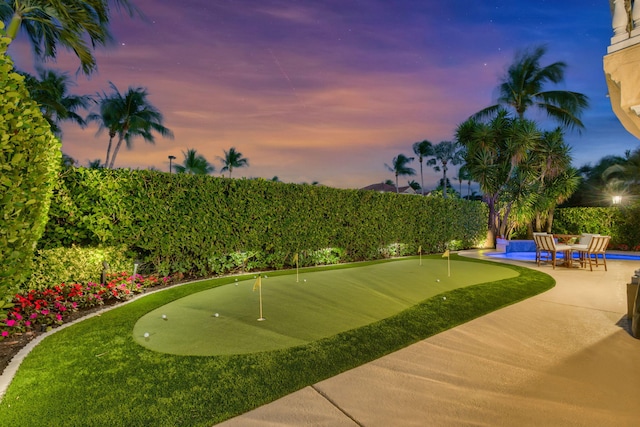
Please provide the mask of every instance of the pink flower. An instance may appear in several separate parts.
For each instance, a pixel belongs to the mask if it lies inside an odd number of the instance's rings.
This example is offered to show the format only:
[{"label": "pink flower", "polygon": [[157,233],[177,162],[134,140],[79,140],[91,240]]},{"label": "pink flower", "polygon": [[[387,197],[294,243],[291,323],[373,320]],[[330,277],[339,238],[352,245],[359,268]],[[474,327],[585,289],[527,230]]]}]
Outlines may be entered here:
[{"label": "pink flower", "polygon": [[22,315],[18,314],[20,313],[15,313],[14,318],[15,316],[16,320],[21,320],[23,319]]},{"label": "pink flower", "polygon": [[43,309],[41,312],[41,314],[46,316],[47,315],[49,314],[49,310],[47,309]]},{"label": "pink flower", "polygon": [[62,320],[62,316],[60,314],[56,314],[56,317],[57,321],[61,321]]},{"label": "pink flower", "polygon": [[36,319],[38,316],[38,314],[36,313],[32,313],[29,317],[32,319]]},{"label": "pink flower", "polygon": [[12,319],[10,319],[6,321],[6,325],[9,327],[11,327],[15,325],[16,321]]},{"label": "pink flower", "polygon": [[26,321],[25,324],[26,327],[30,327],[31,325],[31,321]]},{"label": "pink flower", "polygon": [[1,336],[3,337],[7,337],[9,335],[8,331],[2,331]]}]

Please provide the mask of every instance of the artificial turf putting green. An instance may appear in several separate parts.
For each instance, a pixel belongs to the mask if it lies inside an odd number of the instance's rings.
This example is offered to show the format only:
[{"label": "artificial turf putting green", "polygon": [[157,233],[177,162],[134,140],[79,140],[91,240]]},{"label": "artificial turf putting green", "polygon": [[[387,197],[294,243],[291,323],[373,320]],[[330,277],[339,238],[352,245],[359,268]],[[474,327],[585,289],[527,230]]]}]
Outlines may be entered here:
[{"label": "artificial turf putting green", "polygon": [[410,259],[355,268],[301,273],[299,278],[295,275],[269,276],[262,278],[262,294],[264,321],[259,321],[259,292],[253,292],[254,279],[242,280],[187,296],[155,309],[139,319],[133,330],[133,337],[138,343],[151,350],[170,354],[204,356],[242,354],[281,349],[302,345],[390,317],[428,298],[456,288],[516,277],[517,271],[497,265],[452,261],[450,278],[446,259]]}]

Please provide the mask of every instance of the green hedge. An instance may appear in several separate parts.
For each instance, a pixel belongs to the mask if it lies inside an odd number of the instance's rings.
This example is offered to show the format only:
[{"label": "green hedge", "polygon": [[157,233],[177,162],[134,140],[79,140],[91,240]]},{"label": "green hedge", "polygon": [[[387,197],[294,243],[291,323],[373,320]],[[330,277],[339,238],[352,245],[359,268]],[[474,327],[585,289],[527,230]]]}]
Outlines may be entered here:
[{"label": "green hedge", "polygon": [[25,289],[44,289],[62,283],[80,283],[85,284],[90,282],[99,283],[103,269],[103,261],[108,263],[110,268],[109,272],[114,273],[126,271],[132,274],[135,259],[127,256],[126,246],[97,248],[73,246],[69,248],[62,247],[50,249],[44,249],[36,251],[31,276],[24,286]]},{"label": "green hedge", "polygon": [[0,21],[0,223],[0,296],[11,291],[28,277],[35,246],[45,227],[53,184],[56,178],[61,156],[60,143],[51,132],[48,124],[41,114],[38,105],[30,99],[23,82],[24,78],[15,72],[12,61],[5,53],[10,39],[6,38],[2,30],[4,26]]},{"label": "green hedge", "polygon": [[258,179],[234,179],[144,171],[71,168],[62,172],[59,184],[55,189],[49,222],[40,243],[41,248],[80,246],[126,245],[147,263],[147,269],[164,274],[179,272],[197,276],[226,273],[235,269],[244,270],[293,266],[293,254],[299,253],[300,265],[312,265],[331,260],[354,261],[380,258],[388,255],[390,247],[400,248],[403,253],[416,253],[420,245],[425,253],[442,251],[447,243],[454,240],[462,247],[475,246],[486,237],[486,208],[481,202],[337,189],[328,187],[280,183]]},{"label": "green hedge", "polygon": [[612,236],[610,248],[628,250],[640,250],[640,201],[628,205],[612,207],[589,207],[556,209],[554,218],[553,229],[554,233],[565,234],[595,233]]}]

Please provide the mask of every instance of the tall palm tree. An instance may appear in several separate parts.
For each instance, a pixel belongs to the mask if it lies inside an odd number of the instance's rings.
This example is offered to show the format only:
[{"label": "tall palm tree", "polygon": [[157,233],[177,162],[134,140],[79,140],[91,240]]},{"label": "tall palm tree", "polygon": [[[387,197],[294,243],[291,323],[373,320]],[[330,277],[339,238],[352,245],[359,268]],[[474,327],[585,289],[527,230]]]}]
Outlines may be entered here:
[{"label": "tall palm tree", "polygon": [[544,67],[540,65],[540,60],[547,50],[545,46],[538,46],[517,53],[514,61],[509,67],[498,88],[499,95],[496,104],[488,107],[473,115],[472,118],[481,119],[494,117],[501,108],[506,107],[512,108],[520,119],[524,118],[524,114],[531,106],[546,113],[549,117],[558,122],[564,127],[580,130],[585,127],[580,118],[581,114],[589,105],[588,97],[580,93],[562,90],[553,90],[545,91],[544,86],[548,83],[558,84],[563,82],[566,63],[558,61]]},{"label": "tall palm tree", "polygon": [[228,151],[224,149],[224,157],[217,157],[222,162],[223,166],[220,171],[223,173],[227,171],[229,172],[229,178],[231,178],[231,175],[234,168],[244,167],[249,165],[248,159],[244,158],[241,152],[236,151],[235,147],[231,147]]},{"label": "tall palm tree", "polygon": [[464,164],[458,169],[457,179],[459,181],[460,191],[460,195],[462,198],[462,184],[465,180],[467,183],[467,199],[470,199],[471,191],[471,183],[473,178],[470,173],[468,165]]},{"label": "tall palm tree", "polygon": [[174,166],[176,173],[180,173],[204,175],[214,172],[215,168],[211,165],[207,161],[204,156],[197,153],[197,150],[193,149],[188,149],[187,152],[182,151],[184,159],[182,166],[178,164]]},{"label": "tall palm tree", "polygon": [[415,159],[412,157],[407,157],[403,154],[398,154],[398,156],[394,157],[391,166],[385,163],[385,166],[387,169],[395,174],[395,180],[396,192],[399,193],[398,178],[400,176],[411,176],[415,175],[415,170],[407,165]]},{"label": "tall palm tree", "polygon": [[[443,173],[442,182],[447,183],[447,176],[448,164],[457,165],[463,162],[463,153],[458,144],[450,141],[443,141],[433,146],[433,151],[432,158],[428,160],[427,165],[433,166],[435,171],[439,172],[441,169]],[[447,186],[443,185],[443,198],[447,198]]]},{"label": "tall palm tree", "polygon": [[423,160],[429,156],[433,155],[433,146],[431,142],[427,140],[424,140],[419,142],[414,143],[412,147],[414,152],[418,157],[419,162],[420,166],[420,170],[421,184],[422,194],[424,197],[424,191],[423,168]]},{"label": "tall palm tree", "polygon": [[57,53],[57,47],[60,45],[76,54],[80,61],[82,70],[86,75],[96,70],[96,62],[92,52],[93,47],[107,45],[112,39],[109,29],[110,12],[113,4],[119,10],[123,10],[130,16],[141,15],[138,9],[128,0],[5,0],[0,3],[0,19],[5,23],[7,30],[7,35],[12,41],[16,38],[21,27],[29,38],[36,56],[38,60],[56,59]]},{"label": "tall palm tree", "polygon": [[[164,137],[173,138],[173,133],[167,128],[163,126],[163,116],[147,99],[148,94],[145,88],[136,88],[130,87],[125,94],[121,94],[115,85],[110,81],[110,86],[113,92],[111,95],[101,94],[99,101],[100,112],[90,114],[87,121],[97,121],[99,125],[98,133],[105,129],[109,130],[110,139],[107,151],[105,166],[112,170],[117,154],[124,140],[128,149],[132,148],[133,138],[142,137],[144,141],[153,144],[155,140],[153,131]],[[112,141],[117,134],[118,139],[112,155],[109,160]]]},{"label": "tall palm tree", "polygon": [[75,84],[66,72],[60,72],[49,69],[37,68],[37,76],[33,76],[27,73],[22,73],[25,78],[25,84],[30,94],[31,98],[39,104],[43,116],[50,125],[51,129],[57,136],[61,136],[60,121],[72,121],[83,127],[86,125],[85,120],[76,112],[80,109],[87,109],[92,99],[89,95],[73,95],[68,93],[68,88]]}]

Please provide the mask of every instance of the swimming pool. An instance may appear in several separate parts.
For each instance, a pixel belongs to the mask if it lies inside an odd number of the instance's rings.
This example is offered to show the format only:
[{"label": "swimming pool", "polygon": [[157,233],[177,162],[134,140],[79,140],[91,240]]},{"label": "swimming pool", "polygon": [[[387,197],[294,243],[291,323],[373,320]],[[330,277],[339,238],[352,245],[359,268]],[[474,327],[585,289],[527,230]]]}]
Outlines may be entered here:
[{"label": "swimming pool", "polygon": [[[521,261],[530,261],[535,262],[535,252],[493,252],[491,253],[486,253],[486,255],[493,258],[514,260]],[[640,254],[636,253],[629,254],[621,253],[611,253],[607,252],[606,256],[608,260],[617,260],[640,261]],[[560,252],[558,255],[558,259],[562,259],[563,256]],[[578,255],[577,253],[574,253],[574,259],[577,259]]]}]

